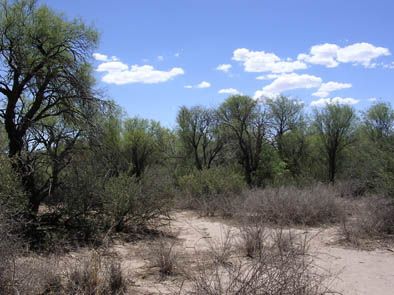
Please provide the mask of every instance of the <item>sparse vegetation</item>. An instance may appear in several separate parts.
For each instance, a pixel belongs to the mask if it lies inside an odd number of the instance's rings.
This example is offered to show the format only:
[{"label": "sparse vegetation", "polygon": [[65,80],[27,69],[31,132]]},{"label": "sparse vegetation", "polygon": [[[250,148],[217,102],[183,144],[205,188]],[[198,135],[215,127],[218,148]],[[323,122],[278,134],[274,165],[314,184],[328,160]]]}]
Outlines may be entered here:
[{"label": "sparse vegetation", "polygon": [[115,295],[124,294],[126,290],[126,283],[121,270],[120,264],[108,258],[103,257],[98,253],[94,251],[90,257],[86,258],[77,265],[69,272],[65,288],[65,294],[93,294],[97,295],[106,294],[110,294]]},{"label": "sparse vegetation", "polygon": [[314,267],[312,256],[307,255],[308,244],[306,239],[302,237],[295,238],[295,235],[291,233],[285,235],[283,231],[275,232],[267,239],[261,240],[261,243],[254,244],[252,248],[249,248],[251,240],[249,235],[259,236],[263,229],[259,227],[253,227],[243,238],[249,250],[253,249],[253,260],[244,259],[233,255],[228,258],[228,263],[224,264],[214,263],[217,253],[212,253],[205,262],[201,264],[197,272],[193,278],[193,291],[189,294],[309,294],[325,294],[328,289],[324,284],[326,274],[318,273]]},{"label": "sparse vegetation", "polygon": [[159,269],[160,276],[163,277],[173,275],[177,272],[178,256],[179,254],[175,248],[175,241],[169,241],[161,238],[157,244],[153,248],[151,252],[152,259],[153,265]]}]

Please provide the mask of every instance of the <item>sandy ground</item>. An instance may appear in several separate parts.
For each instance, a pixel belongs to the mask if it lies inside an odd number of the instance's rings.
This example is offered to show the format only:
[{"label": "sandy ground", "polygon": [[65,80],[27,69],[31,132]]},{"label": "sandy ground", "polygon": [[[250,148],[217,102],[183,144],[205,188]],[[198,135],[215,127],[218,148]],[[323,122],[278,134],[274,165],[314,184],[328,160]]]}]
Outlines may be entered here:
[{"label": "sandy ground", "polygon": [[[340,247],[340,246],[332,242],[336,240],[334,227],[327,229],[308,229],[309,235],[314,237],[311,242],[311,252],[315,257],[316,264],[322,269],[335,275],[335,279],[330,285],[330,289],[334,290],[340,294],[352,295],[357,294],[373,294],[390,295],[394,294],[394,252],[388,249],[384,250],[364,251]],[[133,286],[130,294],[175,294],[182,283],[182,276],[173,276],[162,280],[150,259],[150,251],[154,251],[156,242],[154,240],[129,243],[117,243],[112,250],[117,253],[122,262],[122,266],[128,275],[133,281]],[[170,227],[171,231],[177,233],[176,246],[180,254],[183,267],[189,266],[195,262],[192,257],[208,248],[210,243],[218,243],[225,238],[227,232],[232,231],[235,236],[238,232],[237,228],[217,220],[205,218],[199,218],[195,213],[187,211],[175,212]],[[187,288],[186,282],[182,288]]]}]

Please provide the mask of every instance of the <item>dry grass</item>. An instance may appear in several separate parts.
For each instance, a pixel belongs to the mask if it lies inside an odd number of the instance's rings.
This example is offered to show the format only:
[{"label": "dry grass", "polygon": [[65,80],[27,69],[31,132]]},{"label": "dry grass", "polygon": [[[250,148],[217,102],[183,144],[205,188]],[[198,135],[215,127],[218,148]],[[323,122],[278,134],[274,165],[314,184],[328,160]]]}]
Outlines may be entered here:
[{"label": "dry grass", "polygon": [[96,295],[113,294],[125,294],[126,288],[126,284],[121,269],[120,264],[109,258],[104,258],[97,252],[92,252],[91,256],[85,259],[70,272],[69,271],[64,293],[69,294],[92,294]]},{"label": "dry grass", "polygon": [[179,253],[175,248],[175,241],[170,241],[162,237],[152,249],[150,252],[150,258],[154,267],[157,267],[160,274],[161,278],[175,274],[177,270],[178,266],[178,257]]},{"label": "dry grass", "polygon": [[1,239],[0,252],[0,294],[8,295],[19,294],[35,295],[40,294],[67,294],[84,295],[125,294],[126,288],[126,283],[119,264],[110,258],[104,258],[95,252],[88,259],[84,259],[71,265],[60,265],[59,258],[55,256],[45,257],[38,256],[26,251],[20,251],[8,241],[8,251],[3,247],[5,239]]}]

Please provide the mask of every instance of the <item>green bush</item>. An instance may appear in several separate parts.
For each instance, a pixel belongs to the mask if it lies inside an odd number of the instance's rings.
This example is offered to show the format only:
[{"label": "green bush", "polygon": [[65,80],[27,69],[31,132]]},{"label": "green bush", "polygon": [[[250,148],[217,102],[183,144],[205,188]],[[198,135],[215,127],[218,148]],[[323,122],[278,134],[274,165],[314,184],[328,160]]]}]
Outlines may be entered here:
[{"label": "green bush", "polygon": [[158,175],[158,170],[147,170],[141,179],[126,174],[122,174],[117,177],[112,177],[106,184],[103,193],[103,204],[104,214],[109,217],[110,224],[118,231],[123,230],[126,225],[134,227],[141,227],[146,226],[148,222],[152,221],[167,215],[171,205],[172,193],[172,185],[167,177],[163,175]]},{"label": "green bush", "polygon": [[242,192],[246,185],[241,175],[223,168],[210,168],[212,169],[197,170],[190,174],[184,176],[180,178],[179,183],[181,191],[188,199],[192,208],[200,210],[202,215],[213,216],[220,209],[224,215],[231,214],[232,202],[236,200]]},{"label": "green bush", "polygon": [[18,176],[14,172],[11,166],[11,163],[9,159],[3,156],[0,156],[0,205],[5,212],[8,217],[10,218],[25,212],[27,203],[27,199],[24,193],[20,182]]}]

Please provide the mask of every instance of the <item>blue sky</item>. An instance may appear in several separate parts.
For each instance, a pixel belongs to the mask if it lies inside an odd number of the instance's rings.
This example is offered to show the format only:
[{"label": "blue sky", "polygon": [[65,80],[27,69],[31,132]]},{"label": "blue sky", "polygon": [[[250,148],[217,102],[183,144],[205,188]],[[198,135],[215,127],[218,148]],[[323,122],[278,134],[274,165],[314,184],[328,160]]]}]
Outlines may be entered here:
[{"label": "blue sky", "polygon": [[281,93],[303,100],[307,107],[319,107],[327,103],[335,102],[353,105],[356,109],[366,109],[375,99],[393,102],[394,64],[394,19],[392,15],[394,1],[386,0],[324,0],[219,0],[141,0],[85,1],[41,0],[56,10],[64,12],[68,17],[80,17],[97,28],[102,37],[93,60],[96,69],[95,74],[100,88],[104,89],[108,97],[114,99],[130,115],[159,120],[167,126],[174,126],[177,111],[181,105],[196,105],[217,106],[231,93],[239,92],[256,98],[274,96]]}]

